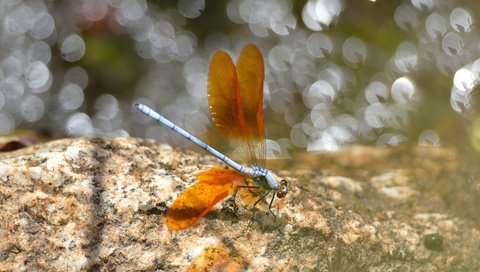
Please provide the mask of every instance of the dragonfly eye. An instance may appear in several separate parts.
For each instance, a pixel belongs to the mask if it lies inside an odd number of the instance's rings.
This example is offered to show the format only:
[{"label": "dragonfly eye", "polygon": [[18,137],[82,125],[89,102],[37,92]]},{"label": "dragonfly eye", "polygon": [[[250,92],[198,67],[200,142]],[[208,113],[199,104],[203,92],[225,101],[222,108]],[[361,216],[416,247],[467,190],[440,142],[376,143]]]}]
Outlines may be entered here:
[{"label": "dragonfly eye", "polygon": [[288,191],[287,185],[288,187],[288,182],[285,180],[281,180],[280,185],[280,189],[277,191],[276,196],[279,198],[284,198]]}]

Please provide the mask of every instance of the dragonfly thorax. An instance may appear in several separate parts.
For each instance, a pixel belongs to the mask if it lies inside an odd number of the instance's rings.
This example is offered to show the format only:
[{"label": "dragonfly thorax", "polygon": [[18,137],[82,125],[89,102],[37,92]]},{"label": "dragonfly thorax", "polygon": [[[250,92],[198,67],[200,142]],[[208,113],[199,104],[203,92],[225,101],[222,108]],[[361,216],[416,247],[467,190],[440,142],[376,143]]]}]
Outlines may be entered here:
[{"label": "dragonfly thorax", "polygon": [[254,175],[253,175],[255,183],[260,187],[266,190],[273,190],[275,191],[278,198],[282,198],[287,194],[288,190],[287,186],[287,182],[286,180],[282,180],[279,184],[274,177],[267,169],[260,167],[252,167],[252,168]]},{"label": "dragonfly thorax", "polygon": [[253,178],[256,184],[261,188],[270,191],[274,190],[274,196],[278,197],[276,198],[281,198],[285,197],[288,191],[288,184],[286,180],[284,179],[281,180],[280,183],[277,183],[274,177],[269,173],[266,174],[268,175],[262,176],[257,176]]}]

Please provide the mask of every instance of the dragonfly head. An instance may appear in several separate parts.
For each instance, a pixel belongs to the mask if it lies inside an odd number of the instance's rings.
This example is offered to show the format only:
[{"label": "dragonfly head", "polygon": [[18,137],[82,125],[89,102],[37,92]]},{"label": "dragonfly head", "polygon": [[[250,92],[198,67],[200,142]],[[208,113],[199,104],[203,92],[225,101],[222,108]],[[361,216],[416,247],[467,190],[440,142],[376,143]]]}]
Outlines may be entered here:
[{"label": "dragonfly head", "polygon": [[283,179],[280,182],[279,187],[276,193],[277,198],[284,198],[288,191],[288,184],[287,180]]},{"label": "dragonfly head", "polygon": [[270,172],[267,172],[265,176],[263,176],[261,180],[257,182],[257,184],[261,184],[261,187],[268,190],[274,190],[277,197],[280,198],[284,198],[288,191],[288,182],[284,179],[279,182],[281,183],[278,183]]}]

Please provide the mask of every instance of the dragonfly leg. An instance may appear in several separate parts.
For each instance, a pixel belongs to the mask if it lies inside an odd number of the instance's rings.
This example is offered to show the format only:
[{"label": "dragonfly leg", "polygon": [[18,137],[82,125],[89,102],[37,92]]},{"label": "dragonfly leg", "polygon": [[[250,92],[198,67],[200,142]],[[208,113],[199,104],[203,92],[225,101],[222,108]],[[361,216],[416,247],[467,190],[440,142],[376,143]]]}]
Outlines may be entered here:
[{"label": "dragonfly leg", "polygon": [[252,219],[250,224],[249,225],[253,224],[253,223],[255,220],[255,212],[256,212],[255,208],[258,203],[267,197],[267,195],[271,192],[269,191],[265,192],[267,193],[262,194],[260,198],[255,202],[253,206]]},{"label": "dragonfly leg", "polygon": [[233,198],[233,202],[235,213],[237,210],[236,199],[237,193],[239,189],[258,189],[261,187],[256,186],[242,185],[241,186],[237,186],[235,189],[234,193],[232,197]]},{"label": "dragonfly leg", "polygon": [[269,207],[268,207],[270,212],[274,217],[274,222],[276,222],[276,216],[272,209],[272,205],[275,198],[275,193],[272,193],[272,197],[269,203]]}]

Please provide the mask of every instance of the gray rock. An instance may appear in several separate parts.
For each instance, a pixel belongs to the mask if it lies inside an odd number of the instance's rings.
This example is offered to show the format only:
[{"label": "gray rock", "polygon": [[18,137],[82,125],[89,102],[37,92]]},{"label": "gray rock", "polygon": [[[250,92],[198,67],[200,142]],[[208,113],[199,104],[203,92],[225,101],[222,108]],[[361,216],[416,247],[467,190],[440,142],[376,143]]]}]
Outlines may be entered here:
[{"label": "gray rock", "polygon": [[187,187],[195,183],[195,173],[222,163],[208,155],[175,149],[152,141],[127,138],[80,139],[59,140],[6,153],[0,153],[0,271],[84,271],[88,270],[145,271],[197,271],[203,269],[226,271],[355,271],[363,270],[378,271],[416,270],[425,271],[480,271],[479,186],[478,175],[466,179],[458,155],[452,150],[441,148],[404,148],[384,149],[355,146],[333,154],[296,156],[292,161],[273,163],[271,169],[284,169],[275,173],[290,181],[290,192],[285,198],[274,201],[277,220],[268,211],[268,203],[261,203],[253,214],[251,199],[239,197],[235,200],[238,210],[232,208],[231,198],[224,200],[195,225],[182,231],[171,231],[164,225],[166,212],[174,199]]}]

